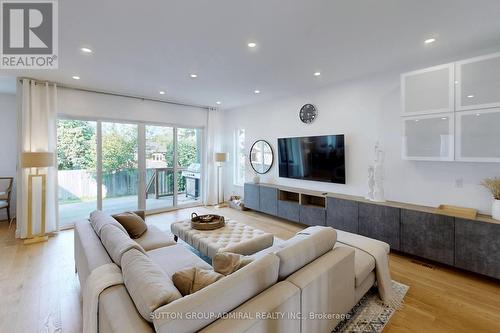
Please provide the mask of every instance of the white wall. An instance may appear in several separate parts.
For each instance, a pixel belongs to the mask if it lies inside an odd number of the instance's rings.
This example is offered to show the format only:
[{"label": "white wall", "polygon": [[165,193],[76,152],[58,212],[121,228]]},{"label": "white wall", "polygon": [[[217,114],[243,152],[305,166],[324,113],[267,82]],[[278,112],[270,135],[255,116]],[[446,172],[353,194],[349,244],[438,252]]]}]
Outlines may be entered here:
[{"label": "white wall", "polygon": [[58,88],[58,113],[64,115],[70,116],[118,120],[125,120],[143,122],[152,122],[197,127],[205,127],[207,120],[207,110],[202,108],[185,106],[117,96],[83,91],[66,88]]},{"label": "white wall", "polygon": [[[500,164],[451,162],[425,162],[405,161],[401,158],[400,78],[398,73],[349,82],[313,92],[307,93],[284,99],[238,109],[224,111],[226,135],[225,142],[227,151],[233,153],[233,132],[235,128],[244,128],[246,132],[246,144],[247,150],[256,139],[264,139],[271,143],[276,156],[277,137],[337,134],[346,134],[346,185],[286,179],[279,177],[276,162],[269,173],[261,176],[261,181],[316,190],[364,196],[367,190],[367,166],[373,162],[373,146],[378,139],[386,153],[385,189],[387,199],[397,201],[432,206],[436,206],[444,203],[476,208],[485,213],[491,212],[491,199],[488,192],[478,184],[485,177],[500,176]],[[319,114],[314,123],[309,125],[303,124],[298,117],[299,108],[305,103],[312,103],[317,107]],[[226,169],[226,194],[242,194],[243,187],[232,186],[234,156]],[[251,181],[254,174],[247,171],[246,180]],[[456,187],[456,180],[463,180],[463,187]]]},{"label": "white wall", "polygon": [[[16,95],[12,94],[2,94],[0,96],[0,146],[1,144],[0,153],[0,177],[16,177],[17,152],[17,124]],[[15,217],[15,191],[11,197],[12,201],[11,214]],[[6,219],[7,215],[5,210],[0,210],[0,220]]]}]

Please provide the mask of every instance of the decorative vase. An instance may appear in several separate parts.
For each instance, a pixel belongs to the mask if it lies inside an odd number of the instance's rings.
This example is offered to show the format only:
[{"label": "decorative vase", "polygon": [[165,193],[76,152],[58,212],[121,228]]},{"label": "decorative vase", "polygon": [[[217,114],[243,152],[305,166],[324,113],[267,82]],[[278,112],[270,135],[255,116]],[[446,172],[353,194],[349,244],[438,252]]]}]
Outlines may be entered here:
[{"label": "decorative vase", "polygon": [[492,215],[493,219],[500,220],[500,200],[495,199],[493,202],[492,209]]}]

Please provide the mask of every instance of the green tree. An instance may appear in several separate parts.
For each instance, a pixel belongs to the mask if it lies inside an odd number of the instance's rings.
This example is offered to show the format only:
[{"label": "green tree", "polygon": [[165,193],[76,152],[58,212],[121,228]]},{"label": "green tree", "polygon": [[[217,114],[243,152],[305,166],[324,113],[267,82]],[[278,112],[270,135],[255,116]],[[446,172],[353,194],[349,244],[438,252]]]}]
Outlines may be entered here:
[{"label": "green tree", "polygon": [[77,120],[57,120],[57,148],[58,166],[59,170],[67,170],[90,169],[95,168],[95,148],[96,142],[95,137],[96,133],[95,128],[90,122]]},{"label": "green tree", "polygon": [[199,162],[198,158],[197,141],[197,133],[196,129],[183,129],[178,129],[178,165],[186,167],[193,163]]},{"label": "green tree", "polygon": [[173,128],[152,126],[146,126],[146,150],[147,154],[146,158],[151,158],[151,153],[164,153],[166,163],[168,167],[173,167]]},{"label": "green tree", "polygon": [[102,166],[103,172],[114,172],[127,169],[136,168],[137,133],[134,129],[120,124],[111,124],[103,130],[102,141]]}]

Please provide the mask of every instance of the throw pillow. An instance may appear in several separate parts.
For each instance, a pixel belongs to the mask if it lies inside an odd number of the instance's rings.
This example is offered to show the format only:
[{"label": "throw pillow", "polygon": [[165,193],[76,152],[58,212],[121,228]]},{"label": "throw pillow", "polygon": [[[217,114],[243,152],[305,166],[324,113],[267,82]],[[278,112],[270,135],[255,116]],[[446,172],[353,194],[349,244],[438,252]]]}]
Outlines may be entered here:
[{"label": "throw pillow", "polygon": [[143,218],[140,217],[137,213],[133,212],[125,212],[117,214],[111,216],[118,221],[125,229],[127,231],[131,238],[135,239],[141,237],[147,230],[147,226]]},{"label": "throw pillow", "polygon": [[216,272],[210,269],[202,269],[198,267],[193,267],[191,268],[185,269],[175,273],[172,278],[174,285],[180,293],[184,296],[194,293],[200,290],[224,277],[223,275]]},{"label": "throw pillow", "polygon": [[101,231],[104,226],[110,224],[114,225],[124,232],[124,234],[128,234],[124,227],[108,214],[105,213],[101,211],[96,210],[91,213],[89,218],[90,222],[91,225],[98,236],[101,237]]},{"label": "throw pillow", "polygon": [[212,261],[212,264],[215,272],[219,273],[226,276],[236,271],[245,266],[253,261],[253,259],[242,255],[233,253],[225,252],[221,252],[216,254]]}]

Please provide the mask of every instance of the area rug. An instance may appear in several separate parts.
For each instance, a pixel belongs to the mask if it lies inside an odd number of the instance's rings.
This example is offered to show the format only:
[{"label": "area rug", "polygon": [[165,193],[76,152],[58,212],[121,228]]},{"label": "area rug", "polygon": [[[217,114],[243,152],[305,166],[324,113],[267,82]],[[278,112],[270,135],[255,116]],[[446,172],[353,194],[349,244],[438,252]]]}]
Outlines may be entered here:
[{"label": "area rug", "polygon": [[[379,297],[377,287],[372,287],[362,299],[356,304],[343,321],[338,324],[333,333],[351,333],[349,332],[376,333],[381,332],[387,324],[396,310],[393,309],[383,304]],[[392,288],[394,289],[397,299],[402,302],[409,289],[409,286],[403,284],[392,280]]]}]

